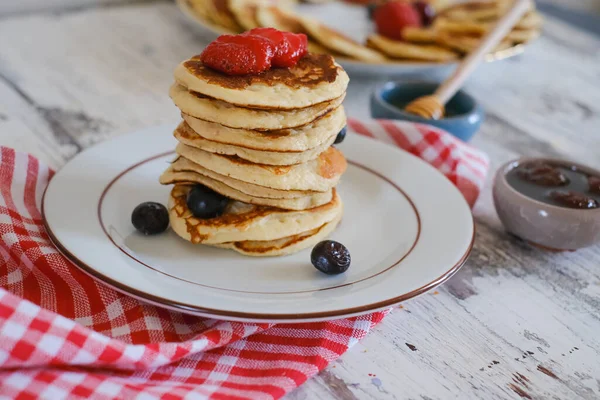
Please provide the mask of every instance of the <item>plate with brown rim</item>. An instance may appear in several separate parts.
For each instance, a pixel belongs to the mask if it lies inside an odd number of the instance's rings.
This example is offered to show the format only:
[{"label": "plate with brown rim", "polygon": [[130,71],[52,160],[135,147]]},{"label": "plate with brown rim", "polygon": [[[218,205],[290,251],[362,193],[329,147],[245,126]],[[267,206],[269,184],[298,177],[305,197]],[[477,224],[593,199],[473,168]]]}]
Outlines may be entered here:
[{"label": "plate with brown rim", "polygon": [[232,251],[188,243],[170,230],[154,236],[142,236],[131,225],[131,213],[135,206],[148,200],[166,204],[170,187],[159,184],[158,177],[173,158],[176,142],[171,134],[175,124],[144,129],[101,143],[79,154],[56,173],[46,190],[42,203],[44,219],[49,236],[60,251],[78,267],[103,283],[144,301],[186,313],[229,320],[293,322],[331,319],[357,315],[386,308],[423,293],[446,281],[462,266],[471,251],[474,237],[474,225],[470,209],[460,192],[438,171],[420,159],[401,150],[351,132],[339,147],[347,157],[350,166],[337,187],[345,206],[343,220],[330,238],[344,244],[351,252],[352,264],[345,273],[331,277],[320,272],[310,264],[310,248],[289,256],[261,258],[246,257]]}]

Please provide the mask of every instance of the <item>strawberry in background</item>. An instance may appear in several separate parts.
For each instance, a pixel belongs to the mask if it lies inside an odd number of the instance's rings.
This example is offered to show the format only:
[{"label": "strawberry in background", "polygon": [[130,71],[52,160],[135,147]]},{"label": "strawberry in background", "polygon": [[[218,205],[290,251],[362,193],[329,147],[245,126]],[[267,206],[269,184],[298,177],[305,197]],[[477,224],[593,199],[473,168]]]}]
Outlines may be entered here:
[{"label": "strawberry in background", "polygon": [[430,25],[435,17],[435,11],[431,5],[426,2],[422,1],[409,2],[396,0],[387,2],[385,4],[378,6],[374,9],[372,17],[375,23],[377,32],[381,35],[396,40],[402,40],[402,31],[408,27],[421,27]]}]

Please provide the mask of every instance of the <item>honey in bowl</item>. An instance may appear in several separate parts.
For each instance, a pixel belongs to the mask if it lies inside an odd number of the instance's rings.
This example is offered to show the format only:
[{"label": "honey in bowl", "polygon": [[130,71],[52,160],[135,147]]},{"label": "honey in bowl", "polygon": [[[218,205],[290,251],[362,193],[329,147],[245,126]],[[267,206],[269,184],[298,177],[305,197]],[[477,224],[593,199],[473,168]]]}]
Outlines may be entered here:
[{"label": "honey in bowl", "polygon": [[600,177],[591,176],[581,171],[574,166],[550,163],[545,161],[530,161],[510,170],[505,177],[511,187],[520,193],[533,199],[555,206],[578,209],[596,209],[600,207]]}]

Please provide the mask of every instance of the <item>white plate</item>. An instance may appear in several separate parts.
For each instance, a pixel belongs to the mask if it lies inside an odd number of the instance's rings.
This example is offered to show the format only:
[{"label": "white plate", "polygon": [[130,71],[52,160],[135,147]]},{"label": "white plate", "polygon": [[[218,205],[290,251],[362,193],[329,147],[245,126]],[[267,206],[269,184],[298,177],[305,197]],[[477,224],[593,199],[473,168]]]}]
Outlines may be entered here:
[{"label": "white plate", "polygon": [[[313,17],[330,27],[342,32],[347,36],[361,43],[365,42],[367,37],[373,30],[373,23],[369,20],[364,6],[348,4],[343,2],[336,1],[331,3],[321,4],[300,4],[296,6],[298,13]],[[414,76],[426,75],[439,78],[446,77],[458,62],[447,62],[443,63],[411,61],[375,64],[337,57],[336,59],[351,76],[377,77],[377,78],[409,75]],[[213,40],[223,33],[216,28],[207,24],[191,11],[185,0],[175,0],[190,26],[209,41]],[[515,46],[486,56],[485,60],[490,62],[518,55],[524,51],[524,44]]]},{"label": "white plate", "polygon": [[130,215],[136,205],[147,200],[166,203],[170,187],[160,185],[157,178],[172,158],[176,143],[171,133],[175,126],[161,126],[142,130],[102,143],[78,155],[53,177],[44,195],[43,210],[47,230],[57,247],[76,265],[92,276],[121,291],[155,304],[193,314],[237,320],[295,322],[355,315],[387,307],[427,291],[448,279],[465,261],[473,244],[474,226],[470,209],[459,191],[435,169],[413,155],[351,132],[339,147],[345,154],[350,164],[338,190],[345,205],[344,218],[331,238],[346,245],[351,253],[352,265],[345,274],[327,277],[310,264],[310,249],[286,257],[266,258],[245,257],[232,251],[190,244],[171,232],[149,237],[138,234],[130,223]]}]

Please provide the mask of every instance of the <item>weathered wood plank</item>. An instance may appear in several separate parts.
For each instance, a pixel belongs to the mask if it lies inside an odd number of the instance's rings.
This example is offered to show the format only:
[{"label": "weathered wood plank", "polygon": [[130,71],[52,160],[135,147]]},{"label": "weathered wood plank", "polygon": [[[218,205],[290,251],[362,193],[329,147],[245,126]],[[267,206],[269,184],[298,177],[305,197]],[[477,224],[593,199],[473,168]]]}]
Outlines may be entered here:
[{"label": "weathered wood plank", "polygon": [[[597,398],[600,394],[599,340],[596,334],[600,328],[600,248],[593,248],[567,254],[549,254],[530,248],[505,234],[494,212],[488,185],[476,207],[477,233],[475,249],[467,265],[441,289],[408,302],[392,313],[374,332],[325,371],[290,395],[289,399],[325,399],[506,398]],[[175,63],[201,50],[205,41],[186,26],[175,7],[165,3],[91,9],[59,15],[27,15],[0,20],[0,130],[0,143],[27,149],[57,167],[79,150],[108,137],[142,127],[176,120],[179,114],[167,95]],[[551,18],[546,22],[546,34],[518,59],[487,65],[470,81],[467,90],[484,104],[489,116],[474,143],[489,153],[493,166],[519,155],[543,155],[569,156],[598,166],[600,91],[591,84],[600,77],[599,40]],[[368,92],[376,81],[353,80],[345,104],[350,116],[362,118],[368,116]]]},{"label": "weathered wood plank", "polygon": [[20,0],[16,1],[6,1],[0,2],[0,19],[27,13],[40,13],[51,12],[55,13],[62,12],[67,12],[76,10],[80,11],[87,8],[91,8],[107,6],[115,6],[126,5],[134,3],[157,1],[168,1],[166,0]]}]

